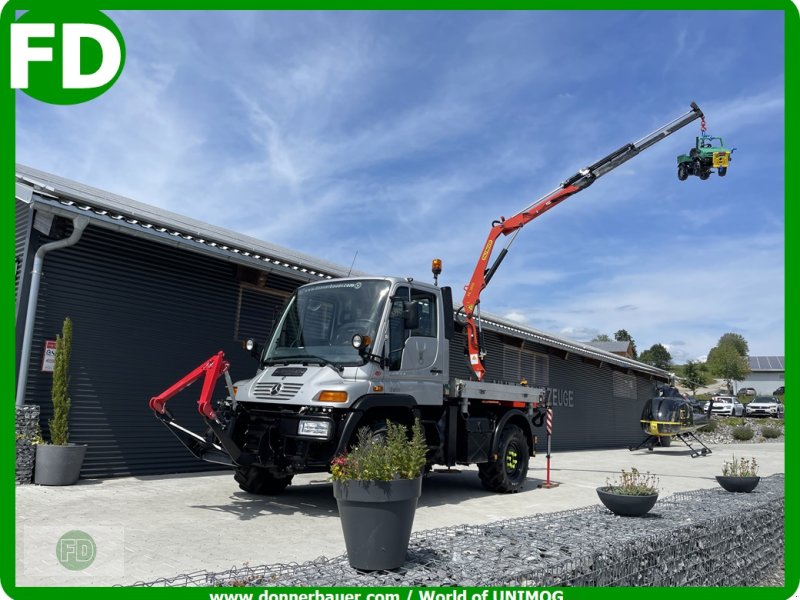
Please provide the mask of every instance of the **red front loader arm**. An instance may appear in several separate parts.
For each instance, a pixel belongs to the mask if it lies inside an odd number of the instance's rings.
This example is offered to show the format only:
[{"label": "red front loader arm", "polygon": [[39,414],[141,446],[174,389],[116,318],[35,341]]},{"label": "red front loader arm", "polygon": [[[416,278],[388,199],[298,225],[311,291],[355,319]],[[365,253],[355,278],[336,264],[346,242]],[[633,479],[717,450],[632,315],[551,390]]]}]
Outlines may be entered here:
[{"label": "red front loader arm", "polygon": [[200,397],[197,402],[199,413],[204,417],[210,419],[217,419],[211,404],[211,398],[217,379],[228,371],[229,364],[224,358],[224,354],[221,350],[159,395],[152,397],[149,403],[151,409],[161,414],[166,414],[166,402],[171,398],[204,376],[204,380]]},{"label": "red front loader arm", "polygon": [[[225,426],[218,417],[211,404],[212,396],[217,380],[224,375],[231,394],[233,394],[231,381],[228,372],[229,364],[224,357],[224,353],[219,351],[162,393],[151,398],[149,404],[156,417],[197,457],[210,462],[229,465],[250,463],[254,458],[249,455],[243,455],[241,450],[226,432]],[[166,402],[171,398],[201,378],[204,378],[200,397],[197,402],[197,409],[210,429],[205,437],[192,432],[176,423],[174,417],[166,407]]]}]

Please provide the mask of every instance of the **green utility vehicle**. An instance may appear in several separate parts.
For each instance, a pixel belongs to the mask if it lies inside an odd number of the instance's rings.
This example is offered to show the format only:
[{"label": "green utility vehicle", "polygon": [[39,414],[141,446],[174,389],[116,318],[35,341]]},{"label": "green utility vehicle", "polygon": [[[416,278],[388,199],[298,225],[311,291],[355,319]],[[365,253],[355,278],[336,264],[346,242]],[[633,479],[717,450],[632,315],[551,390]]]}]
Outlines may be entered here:
[{"label": "green utility vehicle", "polygon": [[687,179],[688,175],[696,175],[702,180],[708,179],[713,169],[717,169],[718,176],[726,176],[727,170],[733,149],[728,149],[724,147],[723,139],[704,134],[696,138],[696,145],[686,154],[682,154],[677,157],[678,169],[678,179],[682,181]]}]

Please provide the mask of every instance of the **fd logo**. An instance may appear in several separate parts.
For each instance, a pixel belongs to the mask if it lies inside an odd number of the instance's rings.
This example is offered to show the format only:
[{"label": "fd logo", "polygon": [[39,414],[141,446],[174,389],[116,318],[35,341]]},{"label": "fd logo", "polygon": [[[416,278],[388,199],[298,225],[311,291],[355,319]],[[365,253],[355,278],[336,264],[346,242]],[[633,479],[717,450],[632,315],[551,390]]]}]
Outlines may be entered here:
[{"label": "fd logo", "polygon": [[36,99],[53,104],[76,104],[96,98],[112,86],[122,72],[125,56],[125,47],[121,32],[110,18],[98,11],[82,9],[55,11],[40,9],[26,12],[10,25],[11,56],[10,85]]}]

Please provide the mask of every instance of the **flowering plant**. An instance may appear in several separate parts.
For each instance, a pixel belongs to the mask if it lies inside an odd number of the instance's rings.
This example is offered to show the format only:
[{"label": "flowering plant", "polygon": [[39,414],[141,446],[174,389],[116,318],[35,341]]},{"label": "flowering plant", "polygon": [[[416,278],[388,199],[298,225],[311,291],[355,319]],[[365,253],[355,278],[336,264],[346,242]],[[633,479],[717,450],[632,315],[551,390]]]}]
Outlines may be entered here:
[{"label": "flowering plant", "polygon": [[406,426],[388,421],[385,435],[378,435],[367,427],[363,427],[358,431],[357,442],[350,452],[335,457],[331,462],[331,480],[338,481],[363,480],[386,481],[397,479],[414,479],[420,475],[425,464],[427,448],[418,418],[411,429],[411,438],[409,438]]},{"label": "flowering plant", "polygon": [[646,496],[658,493],[658,485],[659,481],[657,477],[649,473],[642,474],[633,466],[630,472],[623,469],[618,480],[612,482],[608,480],[605,490],[610,493],[619,495]]},{"label": "flowering plant", "polygon": [[737,460],[734,455],[732,461],[725,461],[723,465],[723,476],[742,477],[752,477],[757,476],[758,466],[755,458],[747,459],[742,458]]}]

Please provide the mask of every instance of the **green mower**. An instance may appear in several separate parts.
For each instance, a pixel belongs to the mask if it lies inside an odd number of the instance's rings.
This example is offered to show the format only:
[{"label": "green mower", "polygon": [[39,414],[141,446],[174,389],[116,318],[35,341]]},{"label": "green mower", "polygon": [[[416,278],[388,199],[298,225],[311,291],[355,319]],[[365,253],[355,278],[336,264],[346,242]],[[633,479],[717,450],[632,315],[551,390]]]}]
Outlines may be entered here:
[{"label": "green mower", "polygon": [[731,154],[734,149],[728,149],[724,147],[723,139],[719,137],[713,137],[704,133],[696,139],[696,145],[686,154],[682,154],[677,157],[678,169],[677,174],[679,180],[684,181],[691,175],[697,176],[702,180],[708,179],[713,169],[716,169],[719,176],[725,176],[731,159]]}]

